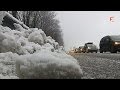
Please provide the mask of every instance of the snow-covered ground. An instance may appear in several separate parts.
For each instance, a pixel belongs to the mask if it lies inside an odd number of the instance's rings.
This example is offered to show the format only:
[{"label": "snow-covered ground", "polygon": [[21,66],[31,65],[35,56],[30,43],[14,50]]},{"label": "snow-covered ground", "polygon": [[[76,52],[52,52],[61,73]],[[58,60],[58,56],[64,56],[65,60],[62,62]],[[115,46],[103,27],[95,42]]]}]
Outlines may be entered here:
[{"label": "snow-covered ground", "polygon": [[64,79],[75,78],[81,78],[82,76],[82,72],[81,68],[76,59],[75,59],[71,56],[66,54],[62,46],[59,46],[59,44],[49,36],[45,36],[47,35],[40,29],[36,28],[31,28],[28,30],[24,29],[21,25],[17,24],[14,24],[16,28],[15,30],[11,30],[10,28],[6,27],[4,27],[0,25],[0,78],[5,79],[28,79],[61,79],[66,78]]}]

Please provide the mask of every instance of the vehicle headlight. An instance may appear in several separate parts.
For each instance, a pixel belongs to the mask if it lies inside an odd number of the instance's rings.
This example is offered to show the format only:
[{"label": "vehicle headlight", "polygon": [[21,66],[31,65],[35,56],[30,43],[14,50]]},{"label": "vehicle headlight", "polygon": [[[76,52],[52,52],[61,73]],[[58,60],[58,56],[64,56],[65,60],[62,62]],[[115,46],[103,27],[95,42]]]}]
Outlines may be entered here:
[{"label": "vehicle headlight", "polygon": [[89,46],[88,49],[91,49]]},{"label": "vehicle headlight", "polygon": [[115,45],[120,44],[117,42],[115,42]]}]

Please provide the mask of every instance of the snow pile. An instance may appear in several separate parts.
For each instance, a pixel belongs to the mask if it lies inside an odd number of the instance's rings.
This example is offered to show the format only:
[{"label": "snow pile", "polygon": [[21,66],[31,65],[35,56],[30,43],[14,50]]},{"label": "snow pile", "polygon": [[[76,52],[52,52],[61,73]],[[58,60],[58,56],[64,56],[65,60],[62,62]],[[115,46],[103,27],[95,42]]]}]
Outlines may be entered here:
[{"label": "snow pile", "polygon": [[16,63],[14,56],[16,56],[16,54],[11,53],[13,52],[8,52],[6,53],[0,53],[0,79],[18,79],[18,78],[15,71],[16,70],[15,67],[15,61]]},{"label": "snow pile", "polygon": [[31,54],[33,55],[26,54],[28,55],[24,55],[18,58],[16,64],[17,73],[19,77],[19,78],[30,79],[28,78],[33,79],[38,79],[36,78],[43,79],[70,79],[81,78],[81,72],[82,72],[80,68],[79,64],[77,64],[76,60],[73,58],[69,56],[67,56],[62,53],[61,52],[58,56],[58,53],[49,52],[45,51],[40,51],[42,52]]},{"label": "snow pile", "polygon": [[[36,28],[31,28],[28,30],[24,29],[21,25],[17,24],[14,24],[16,28],[16,30],[11,30],[10,28],[6,27],[4,27],[0,25],[0,61],[2,62],[0,67],[0,78],[26,78],[24,79],[33,78],[38,78],[42,79],[44,78],[48,79],[53,78],[57,79],[62,78],[81,78],[82,74],[82,71],[79,65],[75,59],[71,56],[68,55],[64,52],[62,47],[49,36],[45,36],[47,35],[40,29]],[[9,64],[7,68],[6,62],[10,62],[10,66]],[[11,66],[15,68],[12,70]],[[2,73],[5,72],[5,75]],[[17,77],[16,75],[17,73]]]}]

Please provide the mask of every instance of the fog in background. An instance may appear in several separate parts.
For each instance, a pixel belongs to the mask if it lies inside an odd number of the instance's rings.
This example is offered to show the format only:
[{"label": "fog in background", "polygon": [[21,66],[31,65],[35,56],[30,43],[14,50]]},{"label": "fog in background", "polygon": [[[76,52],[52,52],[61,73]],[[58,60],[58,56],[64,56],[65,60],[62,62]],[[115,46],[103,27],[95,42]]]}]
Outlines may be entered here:
[{"label": "fog in background", "polygon": [[[73,48],[73,47],[77,47],[85,45],[83,44],[87,42],[92,42],[98,46],[99,48],[99,42],[102,37],[108,35],[120,35],[120,11],[57,11],[58,17],[57,17],[60,21],[61,28],[62,28],[64,36],[65,48],[67,50],[69,50]],[[110,17],[114,17],[113,20],[115,22],[112,22],[110,21]]]}]

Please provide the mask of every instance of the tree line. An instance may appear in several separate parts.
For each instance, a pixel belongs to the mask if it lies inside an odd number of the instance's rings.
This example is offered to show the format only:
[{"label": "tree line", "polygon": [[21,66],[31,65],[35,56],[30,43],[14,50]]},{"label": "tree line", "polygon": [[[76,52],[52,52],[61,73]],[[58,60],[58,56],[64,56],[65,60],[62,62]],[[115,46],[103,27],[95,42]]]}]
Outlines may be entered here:
[{"label": "tree line", "polygon": [[43,30],[47,36],[51,36],[55,41],[59,43],[60,46],[64,46],[63,35],[62,30],[59,24],[60,23],[58,19],[56,19],[57,13],[54,11],[7,11],[10,13],[16,18],[18,19],[28,26],[28,27],[33,28],[38,28]]}]

